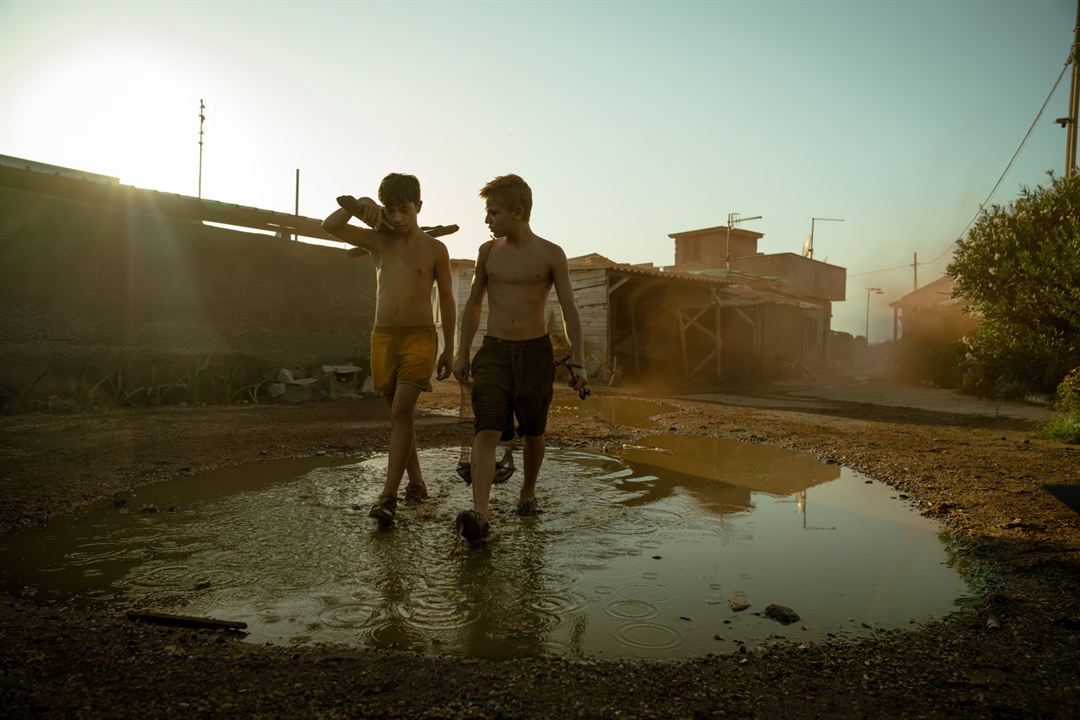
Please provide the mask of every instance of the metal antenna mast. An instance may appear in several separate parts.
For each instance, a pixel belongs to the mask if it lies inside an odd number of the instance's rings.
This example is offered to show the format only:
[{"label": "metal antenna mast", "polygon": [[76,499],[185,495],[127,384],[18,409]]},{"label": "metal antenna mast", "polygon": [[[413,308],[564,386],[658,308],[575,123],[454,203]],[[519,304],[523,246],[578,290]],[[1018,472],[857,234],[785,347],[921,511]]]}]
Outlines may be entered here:
[{"label": "metal antenna mast", "polygon": [[201,198],[202,167],[203,151],[203,138],[204,132],[203,127],[205,119],[205,107],[203,99],[200,99],[199,118],[200,122],[199,127],[199,157],[198,180],[198,198]]},{"label": "metal antenna mast", "polygon": [[733,212],[728,212],[725,239],[725,269],[730,269],[730,238],[731,232],[736,224],[752,220],[762,219],[762,216],[745,217],[740,217],[739,213]]},{"label": "metal antenna mast", "polygon": [[815,225],[816,221],[829,221],[844,222],[844,219],[836,218],[812,217],[811,232],[809,238],[808,252],[807,257],[813,260],[813,255],[814,249],[813,245]]}]

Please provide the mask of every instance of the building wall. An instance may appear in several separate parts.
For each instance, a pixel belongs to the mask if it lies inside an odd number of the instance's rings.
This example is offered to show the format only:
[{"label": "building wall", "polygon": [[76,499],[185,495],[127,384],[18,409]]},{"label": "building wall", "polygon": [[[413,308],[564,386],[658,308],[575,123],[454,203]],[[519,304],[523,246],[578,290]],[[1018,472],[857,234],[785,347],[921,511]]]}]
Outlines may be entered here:
[{"label": "building wall", "polygon": [[770,304],[762,307],[761,358],[766,376],[777,372],[776,360],[799,361],[810,371],[821,371],[827,367],[828,350],[824,334],[828,325],[827,310],[818,308],[806,309],[791,305]]},{"label": "building wall", "polygon": [[375,271],[370,257],[348,258],[343,250],[213,227],[154,214],[99,206],[0,186],[0,383],[20,387],[45,370],[56,376],[87,373],[99,378],[123,366],[134,383],[154,365],[159,371],[204,357],[243,357],[263,368],[282,366],[303,372],[323,364],[354,363],[368,369],[369,336],[374,316]]},{"label": "building wall", "polygon": [[846,269],[800,256],[793,253],[777,253],[773,254],[742,257],[732,261],[732,268],[757,275],[781,277],[790,289],[798,294],[813,298],[834,301],[841,301],[845,299],[846,287]]},{"label": "building wall", "polygon": [[[608,373],[608,285],[606,268],[592,269],[571,269],[570,276],[575,301],[581,321],[586,369],[592,377]],[[552,289],[547,302],[548,330],[556,347],[556,360],[569,353],[570,344],[565,337],[562,312],[556,292]]]},{"label": "building wall", "polygon": [[[455,353],[460,343],[463,313],[465,305],[471,292],[471,286],[474,273],[474,265],[472,261],[465,261],[453,258],[450,262],[452,292],[454,297],[456,318],[453,343]],[[432,294],[433,316],[436,320],[436,325],[438,333],[438,349],[441,354],[445,345],[443,335],[438,298],[437,287],[433,287]],[[486,297],[481,309],[481,318],[479,328],[472,341],[470,356],[474,354],[479,348],[486,330],[487,310]]]},{"label": "building wall", "polygon": [[675,267],[680,269],[715,268],[723,268],[729,253],[732,260],[736,258],[756,254],[759,235],[733,229],[730,234],[730,246],[728,250],[728,237],[726,229],[684,237],[675,238]]}]

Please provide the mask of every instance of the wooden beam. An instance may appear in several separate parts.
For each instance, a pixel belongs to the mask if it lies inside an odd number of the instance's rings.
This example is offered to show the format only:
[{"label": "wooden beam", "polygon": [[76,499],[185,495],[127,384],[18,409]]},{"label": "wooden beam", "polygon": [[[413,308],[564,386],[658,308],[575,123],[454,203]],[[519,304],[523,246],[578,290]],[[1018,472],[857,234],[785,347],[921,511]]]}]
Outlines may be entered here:
[{"label": "wooden beam", "polygon": [[628,277],[623,277],[613,284],[608,287],[607,291],[608,297],[613,293],[619,288],[628,282],[630,278]]},{"label": "wooden beam", "polygon": [[676,316],[677,324],[679,328],[679,335],[683,361],[684,378],[688,379],[690,377],[688,356],[687,351],[687,347],[685,334],[686,328],[683,324],[682,310],[673,305],[669,306]]},{"label": "wooden beam", "polygon": [[722,364],[722,350],[723,346],[722,325],[722,307],[719,305],[714,305],[715,313],[715,322],[716,332],[715,336],[716,342],[715,346],[716,366],[715,370],[717,378],[721,378],[723,369]]}]

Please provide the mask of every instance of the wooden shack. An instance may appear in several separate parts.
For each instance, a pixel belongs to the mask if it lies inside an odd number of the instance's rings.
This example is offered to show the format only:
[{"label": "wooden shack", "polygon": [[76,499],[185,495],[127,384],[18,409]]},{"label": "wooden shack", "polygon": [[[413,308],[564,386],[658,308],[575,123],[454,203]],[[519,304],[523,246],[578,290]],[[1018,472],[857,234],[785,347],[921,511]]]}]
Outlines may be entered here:
[{"label": "wooden shack", "polygon": [[[772,374],[774,357],[792,358],[808,367],[817,364],[815,346],[820,337],[825,305],[791,293],[781,281],[733,271],[721,277],[660,270],[654,267],[621,264],[595,254],[570,259],[571,284],[581,319],[588,375],[596,382],[652,382],[686,385],[700,385]],[[452,273],[458,307],[458,329],[474,266],[471,261],[453,260]],[[558,300],[553,290],[548,301],[548,329],[559,353],[568,352]],[[477,349],[483,335],[485,314],[472,349]]]}]

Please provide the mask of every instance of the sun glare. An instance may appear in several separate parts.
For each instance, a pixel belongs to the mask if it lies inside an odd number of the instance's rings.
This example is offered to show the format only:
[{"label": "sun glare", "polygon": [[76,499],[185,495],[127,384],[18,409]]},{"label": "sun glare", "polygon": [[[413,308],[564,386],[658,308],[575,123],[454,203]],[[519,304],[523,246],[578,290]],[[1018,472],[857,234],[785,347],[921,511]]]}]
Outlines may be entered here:
[{"label": "sun glare", "polygon": [[162,53],[148,48],[145,41],[126,34],[80,35],[43,47],[4,75],[4,148],[19,148],[18,154],[33,159],[118,177],[126,184],[193,194],[196,185],[198,97],[186,72]]}]

